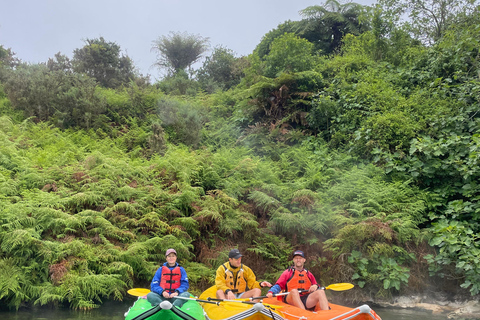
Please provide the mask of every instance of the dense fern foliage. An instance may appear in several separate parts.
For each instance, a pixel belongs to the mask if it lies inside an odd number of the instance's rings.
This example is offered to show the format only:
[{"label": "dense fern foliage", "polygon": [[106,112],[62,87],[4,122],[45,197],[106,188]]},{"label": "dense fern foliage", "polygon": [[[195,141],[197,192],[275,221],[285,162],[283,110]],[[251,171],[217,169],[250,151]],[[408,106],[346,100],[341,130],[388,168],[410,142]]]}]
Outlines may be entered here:
[{"label": "dense fern foliage", "polygon": [[[397,294],[441,292],[458,296],[479,295],[480,288],[479,139],[479,18],[473,13],[468,24],[450,27],[434,45],[426,47],[392,22],[379,10],[360,10],[370,22],[353,34],[346,34],[327,57],[305,36],[306,26],[321,28],[325,20],[290,22],[267,34],[256,52],[237,60],[231,53],[221,59],[209,58],[198,82],[181,71],[152,86],[133,82],[114,88],[104,88],[84,74],[38,65],[12,64],[5,49],[0,64],[0,303],[14,309],[27,305],[65,305],[81,309],[95,308],[106,299],[121,299],[132,286],[148,286],[167,249],[174,246],[191,282],[190,292],[198,293],[213,283],[215,268],[227,260],[228,250],[237,246],[259,278],[273,282],[290,262],[292,249],[300,248],[308,254],[308,266],[323,284],[351,281],[359,286],[350,292],[355,300],[373,297],[388,299]],[[234,83],[221,70],[236,71]],[[328,12],[312,6],[310,14]],[[438,287],[439,276],[450,285]],[[199,89],[208,85],[210,94]]]}]

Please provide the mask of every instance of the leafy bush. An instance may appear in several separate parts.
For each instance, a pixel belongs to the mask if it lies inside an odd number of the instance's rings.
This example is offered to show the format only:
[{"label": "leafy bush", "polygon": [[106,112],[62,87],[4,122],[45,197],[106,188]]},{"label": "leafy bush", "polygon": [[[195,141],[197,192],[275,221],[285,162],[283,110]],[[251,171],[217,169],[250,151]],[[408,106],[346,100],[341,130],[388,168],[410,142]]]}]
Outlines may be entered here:
[{"label": "leafy bush", "polygon": [[181,143],[195,147],[199,144],[201,136],[200,134],[204,121],[201,111],[194,105],[190,103],[184,103],[177,100],[169,99],[163,99],[158,102],[157,111],[158,116],[162,122],[162,126],[165,130],[165,132],[168,136],[168,140],[174,143]]},{"label": "leafy bush", "polygon": [[314,45],[308,41],[300,38],[291,33],[285,33],[284,35],[274,40],[273,41],[270,47],[270,52],[265,57],[265,76],[273,78],[278,76],[283,72],[291,73],[307,71],[308,70],[312,70],[316,60],[315,56],[313,54]]}]

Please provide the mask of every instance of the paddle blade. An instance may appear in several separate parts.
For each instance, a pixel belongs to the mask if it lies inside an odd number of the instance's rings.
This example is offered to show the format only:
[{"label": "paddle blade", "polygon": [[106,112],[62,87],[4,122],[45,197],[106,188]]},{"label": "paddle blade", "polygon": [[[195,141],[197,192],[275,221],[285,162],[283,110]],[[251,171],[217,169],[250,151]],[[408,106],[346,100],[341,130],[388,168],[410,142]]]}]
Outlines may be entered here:
[{"label": "paddle blade", "polygon": [[134,296],[143,296],[147,295],[150,291],[149,289],[139,288],[134,288],[129,290],[128,289],[127,293]]},{"label": "paddle blade", "polygon": [[350,283],[338,283],[336,284],[332,284],[326,287],[325,289],[327,289],[335,291],[343,291],[351,289],[355,286],[354,285]]}]

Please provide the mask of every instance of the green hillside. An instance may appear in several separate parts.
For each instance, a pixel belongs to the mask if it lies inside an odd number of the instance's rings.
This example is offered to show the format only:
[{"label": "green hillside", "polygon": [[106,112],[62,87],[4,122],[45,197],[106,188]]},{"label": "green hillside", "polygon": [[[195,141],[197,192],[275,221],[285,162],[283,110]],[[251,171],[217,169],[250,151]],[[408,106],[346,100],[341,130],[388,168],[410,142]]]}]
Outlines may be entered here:
[{"label": "green hillside", "polygon": [[[119,46],[102,38],[86,40],[85,46],[74,51],[73,59],[59,53],[46,63],[30,64],[17,60],[11,48],[0,47],[0,305],[13,309],[31,305],[63,305],[81,309],[95,308],[108,299],[122,299],[131,287],[147,287],[167,248],[175,247],[181,264],[187,270],[192,292],[197,294],[213,283],[216,268],[228,259],[229,249],[237,246],[245,255],[243,262],[255,271],[258,278],[273,282],[290,262],[293,249],[305,250],[309,268],[325,286],[342,281],[358,285],[343,296],[352,299],[388,299],[401,294],[442,294],[452,298],[476,296],[480,293],[480,16],[475,4],[449,1],[457,7],[439,28],[429,29],[419,11],[405,24],[394,19],[399,9],[387,1],[375,8],[329,1],[324,5],[305,8],[302,21],[287,21],[265,35],[253,53],[240,58],[227,48],[215,47],[197,71],[190,66],[202,56],[206,39],[175,32],[156,41],[161,59],[156,63],[167,70],[165,78],[154,84],[134,69],[132,60],[122,54]],[[184,51],[192,50],[193,58],[177,62],[169,54],[181,44]]]}]

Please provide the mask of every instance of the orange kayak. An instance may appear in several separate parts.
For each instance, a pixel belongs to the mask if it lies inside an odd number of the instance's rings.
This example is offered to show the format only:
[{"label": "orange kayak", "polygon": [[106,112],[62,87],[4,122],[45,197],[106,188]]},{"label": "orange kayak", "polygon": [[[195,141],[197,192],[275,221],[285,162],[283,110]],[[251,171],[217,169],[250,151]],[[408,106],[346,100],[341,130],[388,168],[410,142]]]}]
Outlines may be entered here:
[{"label": "orange kayak", "polygon": [[281,306],[280,310],[286,320],[359,320],[382,320],[367,304],[355,308],[351,308],[335,304],[329,303],[331,310],[308,311],[285,303],[275,298],[265,298],[262,302],[271,305],[276,305]]}]

